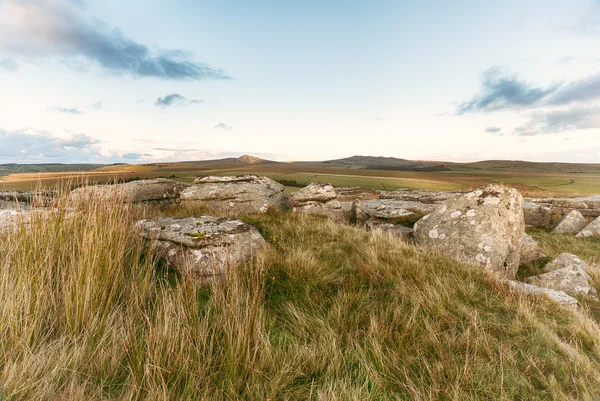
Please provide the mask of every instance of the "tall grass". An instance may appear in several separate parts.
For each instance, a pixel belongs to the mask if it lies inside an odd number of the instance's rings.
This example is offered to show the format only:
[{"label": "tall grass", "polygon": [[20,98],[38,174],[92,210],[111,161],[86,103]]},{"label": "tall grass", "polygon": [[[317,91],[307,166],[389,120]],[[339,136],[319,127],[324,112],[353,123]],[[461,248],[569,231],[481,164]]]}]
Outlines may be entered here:
[{"label": "tall grass", "polygon": [[[244,220],[258,227],[272,247],[247,265],[229,271],[225,277],[200,287],[183,279],[172,281],[144,251],[144,242],[135,234],[134,221],[147,211],[121,205],[118,198],[109,203],[97,201],[71,206],[63,199],[50,217],[35,217],[29,226],[0,234],[0,384],[6,400],[354,400],[597,399],[600,395],[600,331],[594,320],[541,299],[524,297],[495,282],[486,274],[458,264],[437,253],[400,242],[382,234],[373,234],[306,215],[271,213],[261,216],[246,216]],[[199,213],[176,208],[151,214],[177,215]]]}]

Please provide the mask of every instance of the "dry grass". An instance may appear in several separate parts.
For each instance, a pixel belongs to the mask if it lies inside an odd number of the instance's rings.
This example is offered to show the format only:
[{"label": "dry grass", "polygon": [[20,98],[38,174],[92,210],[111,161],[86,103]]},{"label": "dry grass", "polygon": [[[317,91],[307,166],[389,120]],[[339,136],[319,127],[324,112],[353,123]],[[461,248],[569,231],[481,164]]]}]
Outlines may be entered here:
[{"label": "dry grass", "polygon": [[[111,205],[98,203],[75,205],[76,212],[59,212],[49,219],[39,219],[13,233],[0,233],[0,384],[6,400],[476,400],[597,399],[600,395],[600,329],[590,317],[561,308],[543,299],[526,298],[509,291],[486,274],[461,265],[430,251],[405,244],[381,234],[373,234],[310,216],[274,213],[244,218],[259,228],[273,248],[251,263],[206,286],[198,288],[181,279],[174,281],[143,253],[143,243],[134,233],[133,223],[142,211],[117,205],[117,200]],[[169,215],[195,213],[176,209],[160,212]]]}]

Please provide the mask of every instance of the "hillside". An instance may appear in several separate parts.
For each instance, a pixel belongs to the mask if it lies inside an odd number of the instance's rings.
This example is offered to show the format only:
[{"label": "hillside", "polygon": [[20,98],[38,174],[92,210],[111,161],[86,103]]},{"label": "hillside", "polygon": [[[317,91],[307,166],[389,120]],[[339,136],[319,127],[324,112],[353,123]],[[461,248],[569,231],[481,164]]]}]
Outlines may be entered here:
[{"label": "hillside", "polygon": [[[504,400],[597,399],[600,395],[600,328],[590,315],[561,307],[543,298],[524,296],[495,281],[487,273],[455,263],[441,254],[374,233],[310,216],[287,213],[245,216],[243,220],[259,228],[273,250],[227,276],[226,281],[213,280],[197,288],[144,256],[144,246],[133,225],[141,216],[131,208],[62,204],[54,219],[34,221],[32,230],[18,230],[13,236],[0,232],[0,287],[6,290],[0,292],[0,384],[6,399],[39,400],[272,400]],[[205,215],[207,211],[175,207],[151,212],[155,216]],[[552,251],[568,251],[571,243],[558,240]],[[81,211],[68,218],[67,210]]]}]

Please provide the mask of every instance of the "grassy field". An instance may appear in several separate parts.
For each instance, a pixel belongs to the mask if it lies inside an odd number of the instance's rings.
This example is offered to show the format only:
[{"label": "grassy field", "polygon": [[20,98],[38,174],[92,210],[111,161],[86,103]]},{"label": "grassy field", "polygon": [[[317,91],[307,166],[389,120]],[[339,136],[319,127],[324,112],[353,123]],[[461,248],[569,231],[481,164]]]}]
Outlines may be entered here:
[{"label": "grassy field", "polygon": [[[181,216],[205,213],[176,207],[162,211],[147,211],[110,204],[66,204],[64,200],[51,220],[40,219],[12,234],[0,233],[0,385],[6,400],[501,400],[533,400],[598,399],[600,395],[600,328],[588,308],[579,313],[558,306],[542,298],[525,297],[501,284],[484,272],[458,264],[439,254],[392,238],[310,216],[280,213],[242,217],[258,228],[271,245],[271,250],[221,279],[199,287],[162,269],[144,254],[142,242],[135,232],[134,222],[142,216]],[[561,240],[554,242],[549,233],[533,233],[558,252],[570,247]]]},{"label": "grassy field", "polygon": [[[592,171],[567,173],[564,166],[554,169],[545,165],[536,171],[528,164],[514,164],[512,171],[506,163],[479,163],[477,168],[461,165],[455,166],[449,171],[404,171],[367,169],[360,166],[315,162],[285,163],[243,163],[228,159],[222,161],[215,161],[180,163],[158,163],[146,165],[125,165],[107,166],[84,172],[58,172],[18,173],[0,176],[0,190],[7,189],[30,190],[37,187],[52,187],[66,182],[85,181],[92,183],[100,183],[118,179],[150,178],[163,177],[191,183],[195,177],[202,175],[221,175],[254,174],[265,175],[280,181],[295,182],[298,187],[317,181],[328,182],[336,186],[356,186],[384,190],[391,190],[401,188],[413,188],[431,190],[470,190],[492,182],[505,183],[516,188],[526,195],[535,196],[570,196],[600,194],[600,173]],[[288,191],[295,190],[295,186],[291,186]]]}]

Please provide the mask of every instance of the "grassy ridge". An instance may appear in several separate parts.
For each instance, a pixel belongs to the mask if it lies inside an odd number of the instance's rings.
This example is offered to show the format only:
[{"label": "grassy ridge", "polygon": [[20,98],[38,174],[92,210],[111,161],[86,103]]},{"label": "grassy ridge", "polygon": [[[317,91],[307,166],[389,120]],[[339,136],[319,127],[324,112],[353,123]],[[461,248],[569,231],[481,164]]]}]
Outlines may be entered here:
[{"label": "grassy ridge", "polygon": [[[271,245],[271,250],[246,266],[229,273],[226,279],[197,288],[183,279],[174,280],[143,254],[143,242],[135,235],[134,221],[148,212],[119,206],[115,204],[61,205],[75,207],[76,212],[58,212],[50,219],[36,219],[30,228],[0,235],[0,384],[7,400],[345,400],[594,399],[600,396],[600,329],[592,319],[542,300],[520,296],[481,272],[461,265],[435,253],[393,239],[310,216],[274,213],[243,218],[258,227]],[[188,215],[202,212],[175,208],[152,215]]]}]

